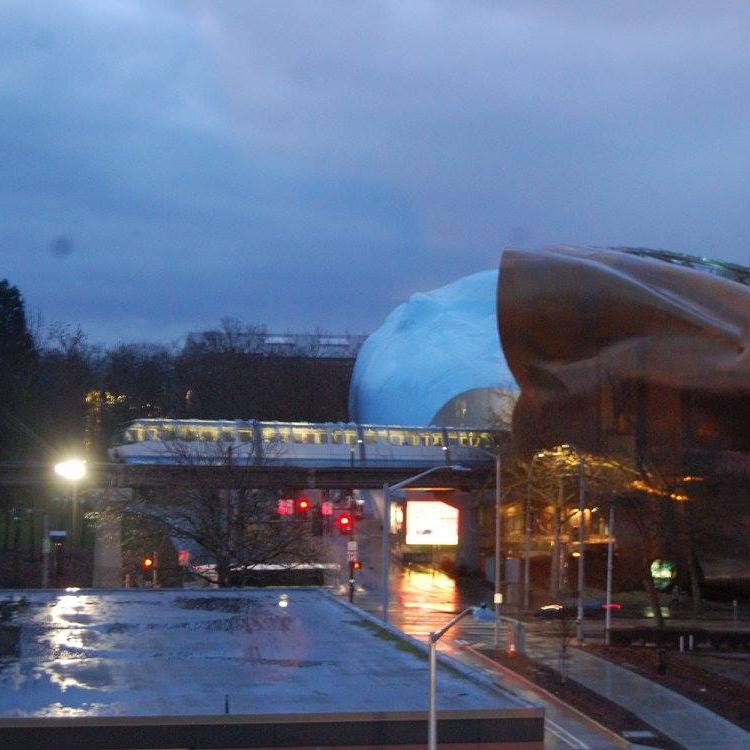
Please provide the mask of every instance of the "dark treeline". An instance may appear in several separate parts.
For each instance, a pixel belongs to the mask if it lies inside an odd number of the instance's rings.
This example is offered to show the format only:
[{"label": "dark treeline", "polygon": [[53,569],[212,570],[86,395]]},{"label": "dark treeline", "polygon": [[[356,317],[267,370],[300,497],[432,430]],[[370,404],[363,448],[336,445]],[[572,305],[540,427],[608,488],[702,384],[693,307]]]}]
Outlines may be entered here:
[{"label": "dark treeline", "polygon": [[290,347],[282,353],[265,345],[264,329],[225,319],[216,330],[189,334],[182,345],[127,344],[104,349],[90,344],[81,330],[59,325],[44,333],[31,331],[19,290],[4,280],[0,285],[0,461],[34,460],[49,461],[66,452],[84,452],[90,460],[103,460],[110,434],[122,422],[141,417],[254,419],[289,421],[346,421],[347,398],[354,357],[321,356],[315,345]]}]

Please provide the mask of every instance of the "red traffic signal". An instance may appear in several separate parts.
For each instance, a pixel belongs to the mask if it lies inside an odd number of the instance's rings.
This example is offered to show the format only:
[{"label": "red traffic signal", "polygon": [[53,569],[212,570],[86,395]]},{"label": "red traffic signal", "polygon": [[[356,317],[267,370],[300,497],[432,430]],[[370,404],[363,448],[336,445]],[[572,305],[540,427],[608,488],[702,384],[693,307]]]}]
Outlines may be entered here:
[{"label": "red traffic signal", "polygon": [[356,561],[353,561],[352,566],[353,570],[360,570],[362,567],[362,562],[358,560],[354,560]]},{"label": "red traffic signal", "polygon": [[141,561],[141,566],[144,571],[149,571],[154,568],[155,562],[154,556],[146,555]]},{"label": "red traffic signal", "polygon": [[341,534],[351,534],[353,531],[354,524],[352,515],[348,513],[342,513],[335,519],[336,526]]},{"label": "red traffic signal", "polygon": [[310,512],[311,506],[310,500],[306,497],[301,497],[296,499],[296,510],[298,515],[305,516]]}]

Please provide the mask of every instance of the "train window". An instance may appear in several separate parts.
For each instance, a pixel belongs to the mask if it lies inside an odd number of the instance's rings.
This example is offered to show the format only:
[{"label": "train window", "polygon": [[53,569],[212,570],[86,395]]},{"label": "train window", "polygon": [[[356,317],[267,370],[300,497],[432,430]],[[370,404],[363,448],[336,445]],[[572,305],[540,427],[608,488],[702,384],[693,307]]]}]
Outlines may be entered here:
[{"label": "train window", "polygon": [[279,440],[276,429],[271,427],[263,427],[261,432],[262,438],[263,443],[270,443]]},{"label": "train window", "polygon": [[375,445],[377,442],[377,434],[375,430],[369,429],[364,429],[364,438],[365,444],[370,445]]},{"label": "train window", "polygon": [[123,442],[130,443],[137,442],[138,438],[137,436],[137,432],[134,428],[130,428],[125,430],[123,436]]},{"label": "train window", "polygon": [[350,430],[333,429],[328,435],[329,441],[334,444],[347,444],[351,445],[356,443],[357,439],[356,431]]},{"label": "train window", "polygon": [[432,444],[436,446],[442,446],[444,441],[443,436],[441,432],[433,432],[432,435]]},{"label": "train window", "polygon": [[277,427],[275,436],[274,441],[281,443],[291,443],[291,429],[287,427]]},{"label": "train window", "polygon": [[309,428],[293,428],[292,433],[294,442],[298,444],[308,444],[308,445],[325,443],[326,434],[322,431]]},{"label": "train window", "polygon": [[147,440],[159,440],[159,431],[157,427],[150,427],[145,430]]},{"label": "train window", "polygon": [[416,432],[412,431],[408,431],[405,436],[405,440],[406,440],[405,444],[413,446],[420,446],[420,434]]},{"label": "train window", "polygon": [[220,440],[226,442],[233,442],[235,439],[235,434],[233,430],[227,428],[223,428],[220,432]]},{"label": "train window", "polygon": [[[251,443],[253,440],[253,431],[246,429],[242,429],[238,431],[239,441],[243,443]],[[265,433],[264,438],[265,440]]]},{"label": "train window", "polygon": [[431,433],[422,433],[419,434],[420,441],[422,446],[427,447],[431,446]]},{"label": "train window", "polygon": [[460,443],[459,433],[450,430],[447,434],[448,441],[448,445],[459,445]]},{"label": "train window", "polygon": [[177,433],[175,427],[172,425],[162,425],[162,440],[167,441],[172,441],[176,440]]},{"label": "train window", "polygon": [[377,440],[379,444],[384,445],[388,444],[388,430],[377,430]]},{"label": "train window", "polygon": [[179,428],[179,436],[180,440],[187,442],[192,442],[197,440],[198,436],[197,432],[194,428],[187,426],[183,426]]},{"label": "train window", "polygon": [[200,437],[201,441],[206,442],[216,442],[218,435],[218,430],[210,428],[205,428],[200,431]]},{"label": "train window", "polygon": [[389,430],[389,441],[391,445],[401,446],[406,444],[406,436],[403,430]]},{"label": "train window", "polygon": [[480,442],[480,446],[487,448],[491,448],[494,447],[492,437],[490,433],[480,433],[479,438]]}]

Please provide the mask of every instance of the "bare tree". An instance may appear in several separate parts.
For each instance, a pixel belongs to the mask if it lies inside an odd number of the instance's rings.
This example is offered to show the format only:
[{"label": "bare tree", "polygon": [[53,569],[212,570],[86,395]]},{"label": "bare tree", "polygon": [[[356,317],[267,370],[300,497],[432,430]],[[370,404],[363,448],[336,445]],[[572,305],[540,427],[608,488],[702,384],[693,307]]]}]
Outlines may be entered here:
[{"label": "bare tree", "polygon": [[187,478],[184,487],[172,489],[164,494],[145,496],[129,507],[129,511],[161,527],[174,542],[194,551],[192,572],[223,587],[236,583],[243,584],[257,566],[276,564],[291,568],[317,559],[318,546],[306,520],[278,515],[278,492],[268,489],[249,489],[248,473],[253,463],[252,450],[239,456],[231,442],[221,439],[205,443],[174,439],[163,443],[176,463],[183,467]]}]

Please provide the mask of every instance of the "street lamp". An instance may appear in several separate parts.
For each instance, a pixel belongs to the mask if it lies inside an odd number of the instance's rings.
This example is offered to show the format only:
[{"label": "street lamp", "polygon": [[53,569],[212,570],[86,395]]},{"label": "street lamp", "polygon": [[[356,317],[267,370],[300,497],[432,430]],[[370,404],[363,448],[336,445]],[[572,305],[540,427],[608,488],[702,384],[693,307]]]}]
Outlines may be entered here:
[{"label": "street lamp", "polygon": [[572,452],[576,455],[578,463],[579,495],[578,501],[579,519],[579,541],[577,614],[576,623],[576,638],[579,646],[583,644],[583,608],[584,586],[584,568],[585,550],[584,545],[585,541],[584,536],[585,482],[585,464],[584,455],[574,446],[570,444],[565,444],[560,447]]},{"label": "street lamp", "polygon": [[462,472],[471,471],[466,467],[459,465],[444,465],[434,466],[414,476],[408,478],[393,485],[383,484],[383,526],[382,549],[382,618],[384,622],[388,622],[390,558],[390,493],[407,486],[435,472],[443,470],[450,470],[456,472]]},{"label": "street lamp", "polygon": [[71,548],[77,547],[78,539],[78,496],[77,492],[78,486],[78,482],[86,476],[86,462],[80,459],[69,459],[53,465],[55,473],[68,481],[72,483],[71,510]]},{"label": "street lamp", "polygon": [[609,508],[608,535],[607,554],[606,598],[605,619],[605,645],[610,646],[611,630],[612,590],[613,568],[613,554],[615,513],[614,500],[611,500]]},{"label": "street lamp", "polygon": [[436,663],[437,641],[454,625],[466,616],[480,614],[486,605],[482,604],[481,607],[468,607],[455,616],[442,629],[430,633],[429,638],[429,700],[428,723],[428,750],[437,750],[436,681]]},{"label": "street lamp", "polygon": [[[585,500],[585,456],[575,445],[565,443],[561,445],[552,452],[543,451],[535,455],[531,464],[528,481],[530,484],[530,475],[536,459],[549,455],[560,455],[560,451],[574,453],[578,466],[579,493],[578,498],[579,524],[578,576],[577,599],[576,637],[579,645],[583,645],[583,614],[584,580],[585,569],[584,565],[585,551],[584,547],[585,543],[584,535],[585,529],[584,522]],[[529,489],[527,485],[526,549],[524,607],[528,607],[529,569],[529,557],[530,535],[528,511]]]},{"label": "street lamp", "polygon": [[528,610],[529,606],[530,580],[530,558],[531,536],[531,504],[530,500],[532,475],[536,461],[549,455],[545,450],[534,454],[530,463],[526,481],[526,493],[524,515],[524,576],[523,599],[523,606],[524,610]]},{"label": "street lamp", "polygon": [[495,648],[499,648],[499,634],[500,612],[503,597],[502,592],[501,580],[502,508],[501,461],[501,450],[499,446],[494,452],[478,447],[473,449],[495,458],[495,532],[494,555],[494,610],[495,614],[494,643]]}]

